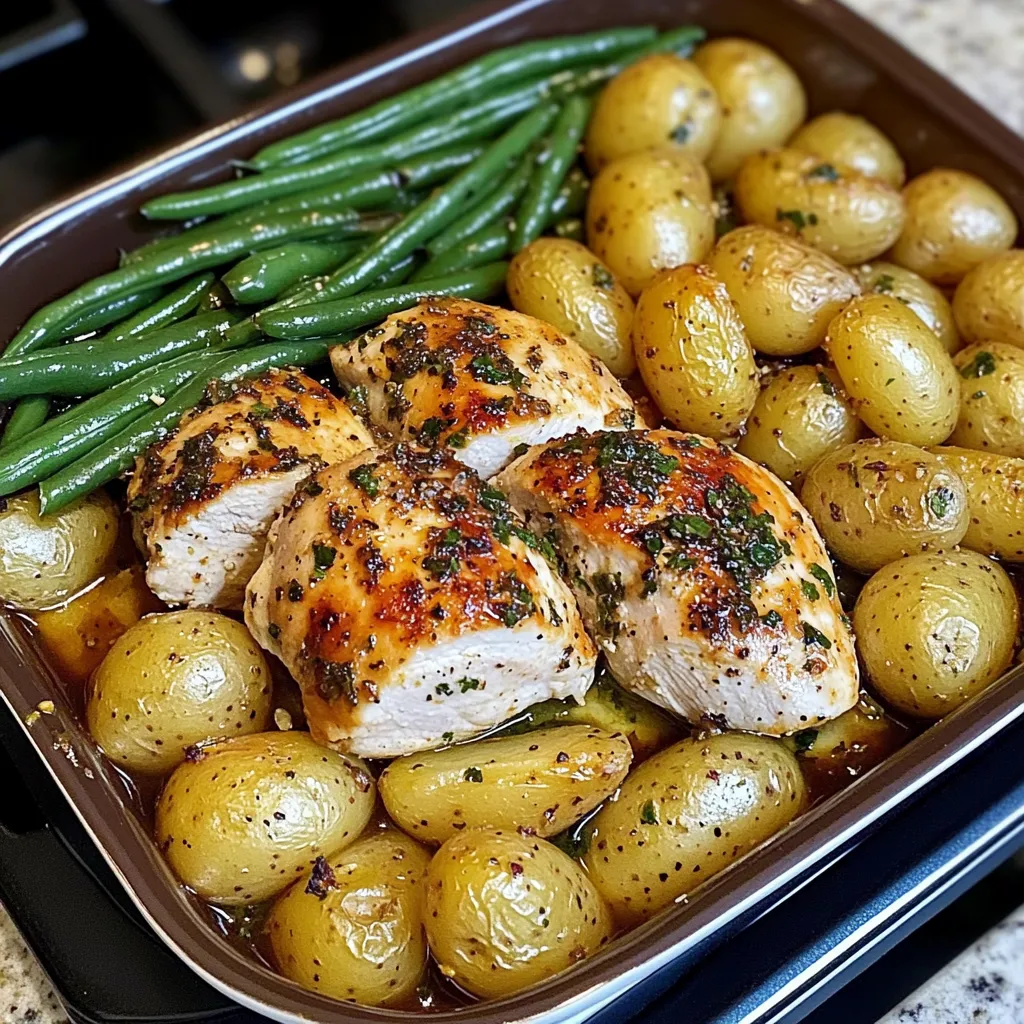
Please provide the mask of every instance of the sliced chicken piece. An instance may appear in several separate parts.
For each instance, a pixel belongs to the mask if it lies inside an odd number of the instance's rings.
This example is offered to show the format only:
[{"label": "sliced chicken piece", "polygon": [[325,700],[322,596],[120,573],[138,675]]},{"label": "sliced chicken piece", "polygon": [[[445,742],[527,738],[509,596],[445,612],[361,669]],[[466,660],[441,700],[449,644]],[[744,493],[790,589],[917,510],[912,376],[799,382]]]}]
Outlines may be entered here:
[{"label": "sliced chicken piece", "polygon": [[155,594],[169,604],[201,605],[229,609],[241,608],[245,586],[262,559],[267,531],[300,482],[322,464],[348,458],[374,444],[371,433],[344,403],[307,375],[287,370],[271,370],[259,377],[230,386],[212,403],[204,402],[185,417],[175,433],[153,446],[138,460],[128,493],[136,540],[147,559],[146,581]]},{"label": "sliced chicken piece", "polygon": [[519,313],[467,300],[436,298],[393,316],[355,341],[331,350],[331,362],[340,383],[364,392],[371,422],[391,432],[396,440],[413,440],[425,446],[443,445],[486,479],[508,463],[519,445],[533,445],[583,429],[591,430],[641,427],[633,402],[609,370],[576,342],[559,334],[550,324]]},{"label": "sliced chicken piece", "polygon": [[527,532],[502,495],[443,449],[427,450],[401,443],[385,451],[369,452],[316,473],[272,528],[264,560],[246,590],[245,619],[255,638],[284,662],[300,685],[310,729],[319,740],[360,756],[392,757],[474,735],[549,697],[581,699],[594,677],[596,651],[583,628],[573,596],[540,552],[547,546]]},{"label": "sliced chicken piece", "polygon": [[535,533],[551,538],[565,558],[584,621],[606,654],[612,674],[622,685],[694,722],[706,715],[728,728],[783,735],[851,709],[858,699],[858,668],[850,629],[840,606],[828,555],[809,515],[778,478],[724,446],[695,435],[661,430],[577,435],[530,451],[496,478]]}]

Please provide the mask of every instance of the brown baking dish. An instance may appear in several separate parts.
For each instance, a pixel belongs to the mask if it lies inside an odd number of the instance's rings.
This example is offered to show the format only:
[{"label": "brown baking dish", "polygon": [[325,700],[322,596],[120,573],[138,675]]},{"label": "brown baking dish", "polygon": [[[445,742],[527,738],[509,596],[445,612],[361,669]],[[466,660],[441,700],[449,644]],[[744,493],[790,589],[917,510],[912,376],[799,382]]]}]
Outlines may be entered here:
[{"label": "brown baking dish", "polygon": [[[135,247],[152,231],[136,213],[145,198],[228,177],[230,159],[246,157],[267,142],[365,105],[499,46],[524,39],[633,22],[653,22],[664,28],[693,21],[713,35],[740,33],[773,46],[800,74],[810,94],[812,113],[839,108],[868,116],[898,144],[912,174],[940,164],[978,173],[1004,195],[1024,222],[1024,142],[906,51],[833,0],[635,0],[627,6],[613,0],[524,0],[516,5],[488,4],[446,26],[351,62],[268,107],[192,138],[29,218],[0,240],[0,337],[10,337],[33,310],[88,278],[115,266],[118,249]],[[929,729],[848,789],[816,807],[772,840],[708,882],[691,897],[567,973],[510,998],[434,1015],[439,1022],[470,1017],[478,1023],[581,1021],[641,980],[767,909],[851,847],[869,829],[1023,713],[1020,690],[1024,669],[1015,669],[973,701]],[[75,702],[48,665],[24,623],[15,616],[0,616],[0,692],[108,862],[155,931],[208,982],[237,1001],[280,1021],[315,1020],[337,1024],[409,1017],[413,1014],[341,1004],[300,989],[232,948],[212,930],[200,907],[178,886],[133,808],[135,796],[120,775],[100,758],[74,712]],[[55,701],[54,715],[31,714],[43,700]]]}]

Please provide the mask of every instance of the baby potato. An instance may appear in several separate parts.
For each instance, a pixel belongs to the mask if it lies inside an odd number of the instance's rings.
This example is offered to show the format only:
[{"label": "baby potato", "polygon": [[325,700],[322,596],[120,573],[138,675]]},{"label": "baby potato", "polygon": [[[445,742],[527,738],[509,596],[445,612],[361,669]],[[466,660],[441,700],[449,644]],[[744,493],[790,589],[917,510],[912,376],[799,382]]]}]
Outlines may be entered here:
[{"label": "baby potato", "polygon": [[734,176],[745,157],[759,149],[783,144],[806,117],[807,99],[801,82],[791,67],[769,48],[747,39],[725,37],[707,42],[696,51],[693,60],[710,82],[722,106],[722,123],[716,142],[706,161],[714,182],[724,181]]},{"label": "baby potato", "polygon": [[1019,626],[1018,602],[1011,580],[997,563],[972,551],[919,554],[884,567],[871,578],[860,593],[852,615],[858,650],[873,686],[890,704],[914,716],[933,719],[943,716],[995,681],[1011,665]]},{"label": "baby potato", "polygon": [[855,268],[863,292],[890,295],[906,305],[936,334],[946,351],[951,355],[959,349],[961,342],[950,303],[942,291],[914,272],[887,262],[878,261]]},{"label": "baby potato", "polygon": [[707,263],[723,282],[739,313],[752,346],[766,355],[785,357],[808,353],[823,343],[829,322],[848,301],[860,293],[860,287],[852,273],[823,253],[778,231],[752,224],[732,231],[718,241],[707,258]]},{"label": "baby potato", "polygon": [[0,500],[0,602],[25,610],[41,610],[58,606],[98,578],[112,556],[118,536],[118,512],[106,492],[99,490],[52,515],[41,515],[38,491],[34,489]]},{"label": "baby potato", "polygon": [[736,434],[746,421],[758,395],[758,374],[751,347],[738,314],[721,280],[706,266],[684,265],[664,273],[645,289],[638,302],[632,330],[634,351],[643,381],[661,411],[675,427],[720,439]]},{"label": "baby potato", "polygon": [[584,245],[569,239],[542,237],[523,248],[510,262],[505,286],[516,311],[547,321],[565,335],[579,342],[588,352],[602,360],[615,375],[627,378],[635,369],[630,332],[634,309],[634,301],[613,275]]},{"label": "baby potato", "polygon": [[439,845],[465,827],[488,826],[513,831],[519,827],[546,838],[572,825],[614,792],[626,774],[633,756],[627,738],[584,725],[565,725],[453,746],[443,750],[406,755],[393,760],[379,777],[380,794],[392,819],[413,838]]},{"label": "baby potato", "polygon": [[907,727],[887,713],[869,694],[862,690],[858,702],[854,707],[833,719],[785,738],[783,742],[796,753],[802,773],[808,785],[810,800],[815,801],[831,795],[886,759],[907,741],[909,734]]},{"label": "baby potato", "polygon": [[1013,563],[1024,563],[1024,460],[958,447],[936,447],[930,451],[964,480],[968,501],[969,525],[961,543],[969,549]]},{"label": "baby potato", "polygon": [[968,524],[968,496],[961,477],[933,454],[909,444],[867,438],[828,453],[807,472],[801,491],[801,501],[809,511],[830,550],[845,564],[861,572],[871,572],[905,555],[954,546],[964,537]]},{"label": "baby potato", "polygon": [[960,411],[956,426],[948,440],[950,445],[992,452],[1017,458],[1024,457],[1024,350],[1014,345],[996,342],[969,345],[954,357],[954,362],[962,378]]},{"label": "baby potato", "polygon": [[664,149],[637,153],[619,158],[606,165],[593,181],[587,203],[587,238],[589,246],[632,296],[638,295],[663,269],[703,260],[715,240],[715,219],[710,182],[705,167],[683,152]]},{"label": "baby potato", "polygon": [[468,829],[450,838],[436,853],[428,869],[425,920],[429,945],[442,973],[473,994],[486,998],[508,995],[554,975],[597,951],[613,935],[610,915],[589,877],[572,859],[547,841],[512,831],[489,829]]},{"label": "baby potato", "polygon": [[736,732],[685,739],[651,758],[628,775],[617,799],[605,805],[593,820],[593,835],[584,860],[592,881],[622,923],[632,925],[650,917],[780,830],[803,810],[806,800],[805,784],[795,757],[780,740]]},{"label": "baby potato", "polygon": [[782,148],[756,152],[745,159],[736,177],[735,192],[738,207],[744,220],[793,235],[845,265],[853,265],[874,259],[894,244],[902,229],[905,212],[900,192],[879,179],[867,177],[850,169],[834,165],[797,149]]},{"label": "baby potato", "polygon": [[131,627],[117,640],[93,676],[87,695],[86,720],[91,734],[110,760],[127,769],[147,773],[165,773],[185,759],[187,749],[217,739],[264,731],[271,713],[272,685],[270,670],[257,644],[240,622],[212,611],[188,610],[150,614]]},{"label": "baby potato", "polygon": [[918,445],[938,444],[950,435],[957,421],[960,397],[960,379],[950,357],[932,331],[910,308],[885,294],[867,294],[851,302],[830,324],[825,346],[862,420],[879,436]]},{"label": "baby potato", "polygon": [[592,173],[596,173],[611,160],[639,151],[668,147],[678,148],[699,161],[706,160],[718,135],[722,115],[718,97],[697,65],[674,54],[662,53],[648,56],[632,64],[610,81],[597,98],[588,126],[584,144],[585,159]]},{"label": "baby potato", "polygon": [[988,257],[968,272],[958,286],[953,298],[953,313],[960,331],[967,343],[986,343],[998,341],[1024,348],[1024,250],[1015,249]]},{"label": "baby potato", "polygon": [[758,396],[737,449],[742,454],[766,467],[791,486],[798,485],[813,465],[824,455],[856,440],[864,430],[834,369],[817,366],[801,365],[782,370],[768,380]]},{"label": "baby potato", "polygon": [[318,857],[311,874],[297,882],[274,903],[265,927],[276,963],[283,974],[305,988],[339,1000],[350,1000],[364,1005],[385,1006],[410,998],[427,968],[427,948],[424,927],[425,882],[431,854],[395,828],[367,835],[331,858]]},{"label": "baby potato", "polygon": [[895,188],[902,188],[906,177],[905,166],[899,153],[889,138],[870,122],[859,116],[835,110],[814,118],[801,127],[787,143],[790,147],[812,154],[822,160],[837,166],[847,167],[868,177],[880,179]]},{"label": "baby potato", "polygon": [[313,866],[318,856],[336,853],[357,838],[369,820],[375,801],[375,785],[363,762],[318,745],[306,732],[291,731],[258,734],[225,740],[202,749],[175,770],[161,793],[156,810],[155,838],[180,880],[204,899],[227,905],[244,905],[272,897]]},{"label": "baby potato", "polygon": [[1003,198],[981,179],[962,171],[938,168],[926,172],[911,180],[902,192],[906,207],[906,223],[890,254],[892,261],[917,273],[936,284],[955,285],[972,269],[987,258],[1011,247],[1017,237],[1018,227],[1015,215]]}]

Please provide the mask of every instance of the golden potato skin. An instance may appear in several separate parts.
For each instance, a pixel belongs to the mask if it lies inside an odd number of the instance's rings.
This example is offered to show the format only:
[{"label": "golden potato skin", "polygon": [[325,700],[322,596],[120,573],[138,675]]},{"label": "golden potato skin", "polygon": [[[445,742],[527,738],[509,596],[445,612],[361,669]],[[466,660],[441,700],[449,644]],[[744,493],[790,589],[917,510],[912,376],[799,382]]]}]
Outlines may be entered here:
[{"label": "golden potato skin", "polygon": [[193,610],[150,614],[131,627],[118,639],[92,677],[87,695],[86,720],[92,736],[115,765],[148,774],[168,772],[185,759],[187,748],[223,738],[261,732],[266,728],[271,714],[272,677],[261,650],[241,622],[212,611]]},{"label": "golden potato skin", "polygon": [[871,572],[905,555],[955,546],[964,536],[968,526],[968,496],[960,476],[933,454],[909,444],[867,438],[826,454],[806,475],[800,496],[832,553],[848,566],[861,572]]},{"label": "golden potato skin", "polygon": [[512,832],[521,827],[545,838],[568,828],[614,792],[628,771],[633,756],[627,737],[582,725],[565,725],[453,746],[439,751],[411,754],[393,760],[378,779],[382,801],[395,823],[419,841],[438,845],[467,827],[489,826]]},{"label": "golden potato skin", "polygon": [[746,421],[758,396],[758,373],[742,322],[721,280],[706,266],[686,265],[664,272],[640,296],[633,324],[633,344],[638,367],[647,389],[666,418],[677,428],[720,439],[736,434]]},{"label": "golden potato skin", "polygon": [[592,880],[622,924],[635,924],[647,919],[780,830],[803,810],[806,800],[805,784],[795,757],[780,740],[740,732],[687,738],[644,762],[628,776],[617,799],[605,805],[593,820],[593,834],[584,860]]},{"label": "golden potato skin", "polygon": [[880,437],[924,446],[943,442],[953,430],[959,412],[960,378],[950,357],[932,331],[913,311],[896,299],[883,294],[867,294],[851,302],[830,323],[825,346],[862,420]]},{"label": "golden potato skin", "polygon": [[894,188],[902,188],[906,178],[905,166],[897,149],[886,135],[864,118],[850,113],[835,111],[814,118],[802,126],[787,143],[791,147],[811,154],[826,162],[847,167],[869,177],[878,178]]},{"label": "golden potato skin", "polygon": [[588,245],[634,298],[664,269],[703,260],[715,240],[715,220],[710,182],[704,166],[679,150],[660,149],[624,156],[606,165],[591,184],[586,215]]},{"label": "golden potato skin", "polygon": [[106,492],[100,489],[53,515],[41,515],[38,490],[34,489],[4,499],[0,505],[0,602],[25,610],[39,610],[56,607],[71,598],[101,574],[112,554],[118,537],[119,514]]},{"label": "golden potato skin", "polygon": [[616,376],[627,377],[635,371],[630,330],[635,307],[632,298],[607,267],[597,259],[583,244],[569,239],[541,237],[517,252],[509,266],[505,285],[513,306],[518,311],[550,323],[564,335],[577,341],[590,353],[603,361]]},{"label": "golden potato skin", "polygon": [[497,829],[469,829],[449,839],[435,854],[428,871],[425,919],[429,945],[442,973],[473,994],[487,998],[511,994],[554,975],[596,951],[612,937],[610,913],[585,872],[563,852],[543,839]]},{"label": "golden potato skin", "polygon": [[747,39],[726,37],[713,40],[698,48],[692,59],[710,82],[721,103],[723,115],[717,140],[706,162],[714,182],[724,181],[734,176],[745,157],[759,149],[783,144],[806,117],[807,101],[802,84],[791,67],[769,48]]},{"label": "golden potato skin", "polygon": [[863,292],[890,295],[908,306],[936,334],[946,351],[952,356],[961,347],[961,340],[954,317],[952,306],[942,291],[919,275],[905,268],[883,261],[877,261],[855,268]]},{"label": "golden potato skin", "polygon": [[889,255],[892,261],[917,273],[937,285],[956,285],[972,269],[986,259],[1012,246],[1019,232],[1016,217],[1004,199],[980,178],[958,170],[938,168],[926,172],[911,180],[902,192],[906,207],[906,224]]},{"label": "golden potato skin", "polygon": [[1019,626],[1017,596],[1007,574],[997,563],[972,551],[916,555],[884,567],[869,580],[859,596],[852,616],[859,652],[872,683],[884,699],[901,710],[921,718],[939,718],[959,706],[998,678],[1011,665]]},{"label": "golden potato skin", "polygon": [[1016,458],[1024,457],[1024,350],[1010,344],[991,342],[969,345],[953,358],[962,379],[960,412],[956,427],[948,439],[950,445],[996,453]]},{"label": "golden potato skin", "polygon": [[672,54],[651,54],[632,64],[610,81],[597,98],[588,126],[584,144],[584,155],[589,168],[594,174],[612,160],[635,152],[666,147],[677,148],[700,161],[706,160],[718,136],[722,116],[719,101],[710,83],[695,63]]},{"label": "golden potato skin", "polygon": [[423,921],[429,852],[395,828],[370,833],[341,852],[318,863],[312,875],[299,880],[275,902],[265,926],[278,970],[301,986],[330,997],[375,1006],[393,1005],[411,997],[421,980],[427,964],[427,947]]},{"label": "golden potato skin", "polygon": [[719,239],[706,261],[723,282],[739,313],[751,344],[758,351],[770,356],[789,357],[809,352],[823,343],[829,322],[848,301],[861,292],[854,274],[823,253],[779,231],[756,224],[735,229]]},{"label": "golden potato skin", "polygon": [[837,373],[832,369],[819,366],[802,365],[783,369],[766,381],[756,401],[737,449],[742,454],[766,467],[791,486],[797,486],[811,468],[821,457],[858,439],[863,431],[863,426],[844,391]]},{"label": "golden potato skin", "polygon": [[961,477],[965,485],[968,499],[969,525],[961,543],[965,547],[983,554],[995,556],[1007,562],[1024,563],[1024,460],[957,447],[943,446],[930,449],[932,453]]},{"label": "golden potato skin", "polygon": [[735,183],[736,200],[743,220],[790,234],[845,265],[853,265],[872,260],[890,248],[902,231],[905,212],[900,192],[879,179],[867,177],[848,168],[835,166],[797,149],[781,148],[759,151],[747,157],[740,168]]},{"label": "golden potato skin", "polygon": [[375,802],[375,787],[371,776],[361,761],[318,745],[306,732],[262,733],[223,741],[203,749],[196,760],[183,762],[169,778],[156,807],[155,839],[180,879],[207,900],[228,905],[242,905],[267,899],[288,886],[297,876],[309,870],[318,856],[331,854],[355,840],[367,824]]},{"label": "golden potato skin", "polygon": [[953,313],[960,331],[968,343],[1004,342],[1024,349],[1024,250],[1015,249],[988,257],[968,272],[958,286],[953,298]]}]

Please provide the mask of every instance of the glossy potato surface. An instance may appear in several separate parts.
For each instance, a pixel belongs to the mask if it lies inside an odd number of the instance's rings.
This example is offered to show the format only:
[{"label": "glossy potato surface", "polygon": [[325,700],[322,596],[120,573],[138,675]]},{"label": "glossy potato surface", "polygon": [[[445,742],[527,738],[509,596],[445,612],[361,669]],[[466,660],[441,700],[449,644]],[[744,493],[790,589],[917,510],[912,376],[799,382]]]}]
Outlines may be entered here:
[{"label": "glossy potato surface", "polygon": [[864,118],[850,113],[835,111],[815,117],[800,128],[789,141],[789,146],[809,153],[832,164],[848,167],[868,177],[880,179],[896,189],[903,186],[906,175],[903,160],[891,140],[875,126]]},{"label": "glossy potato surface", "polygon": [[958,327],[967,343],[1001,342],[1024,348],[1024,250],[1016,249],[990,256],[970,270],[957,287],[953,300],[953,312]]},{"label": "glossy potato surface", "polygon": [[1012,344],[990,342],[967,346],[953,358],[962,379],[960,412],[956,427],[948,439],[950,445],[986,451],[1017,458],[1024,457],[1024,350]]}]

